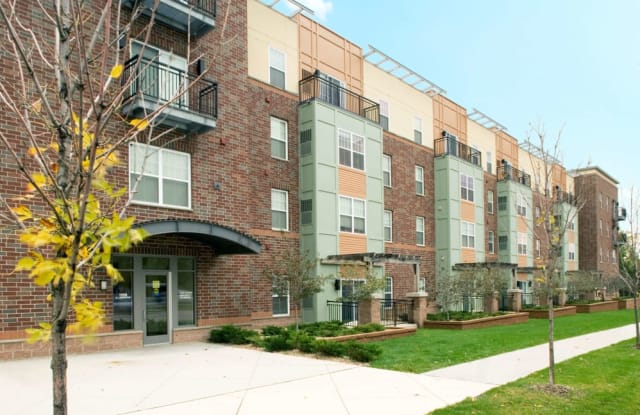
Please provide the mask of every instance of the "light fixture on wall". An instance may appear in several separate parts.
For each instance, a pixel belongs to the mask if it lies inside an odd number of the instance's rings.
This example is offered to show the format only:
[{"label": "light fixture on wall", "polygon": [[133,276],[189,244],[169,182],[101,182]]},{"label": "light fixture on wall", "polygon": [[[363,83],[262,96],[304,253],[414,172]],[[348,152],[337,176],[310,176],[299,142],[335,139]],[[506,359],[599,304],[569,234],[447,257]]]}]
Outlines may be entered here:
[{"label": "light fixture on wall", "polygon": [[100,280],[100,290],[107,290],[108,286],[108,281],[106,280]]}]

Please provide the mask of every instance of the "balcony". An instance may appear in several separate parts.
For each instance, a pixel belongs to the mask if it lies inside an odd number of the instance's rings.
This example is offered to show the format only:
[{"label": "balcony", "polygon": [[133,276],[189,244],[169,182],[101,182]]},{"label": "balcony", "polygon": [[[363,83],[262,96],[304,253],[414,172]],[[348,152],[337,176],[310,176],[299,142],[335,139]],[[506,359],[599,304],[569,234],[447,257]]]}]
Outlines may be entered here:
[{"label": "balcony", "polygon": [[476,166],[482,167],[481,152],[460,142],[454,136],[445,136],[434,140],[435,157],[447,155],[453,156],[467,161]]},{"label": "balcony", "polygon": [[627,212],[626,208],[617,206],[614,209],[614,220],[617,221],[625,221],[627,217]]},{"label": "balcony", "polygon": [[134,79],[129,88],[129,94],[125,97],[122,112],[126,116],[132,118],[143,118],[150,113],[161,110],[161,114],[155,119],[161,124],[190,132],[201,133],[216,128],[217,108],[217,83],[202,78],[171,66],[160,63],[155,60],[141,59],[136,55],[127,61],[122,79],[126,83],[133,74]]},{"label": "balcony", "polygon": [[380,117],[379,104],[376,103],[322,77],[317,75],[312,75],[299,82],[299,99],[300,103],[306,102],[315,99],[335,106],[365,118],[377,124],[380,124]]},{"label": "balcony", "polygon": [[503,164],[497,167],[497,181],[505,181],[507,180],[516,182],[531,188],[531,176],[508,164]]},{"label": "balcony", "polygon": [[555,193],[555,197],[556,201],[561,203],[565,203],[576,206],[577,205],[577,201],[575,195],[572,193],[567,192],[557,189],[556,189]]},{"label": "balcony", "polygon": [[[165,24],[175,29],[189,34],[193,36],[199,36],[211,30],[215,27],[216,6],[216,0],[160,0],[155,15],[155,20]],[[122,0],[123,6],[133,9],[138,6],[142,8],[142,13],[147,16],[150,16],[156,1],[154,0]]]}]

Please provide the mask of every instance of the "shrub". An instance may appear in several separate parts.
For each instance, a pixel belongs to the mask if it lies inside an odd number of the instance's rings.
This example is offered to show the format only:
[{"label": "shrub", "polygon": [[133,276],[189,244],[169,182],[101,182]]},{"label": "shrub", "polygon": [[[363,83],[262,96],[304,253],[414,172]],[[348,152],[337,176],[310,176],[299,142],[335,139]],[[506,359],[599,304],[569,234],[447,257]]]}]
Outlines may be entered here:
[{"label": "shrub", "polygon": [[308,334],[304,332],[300,331],[294,331],[289,333],[290,341],[292,347],[301,351],[305,353],[314,353],[316,349],[316,339]]},{"label": "shrub", "polygon": [[299,329],[314,337],[334,337],[340,335],[345,329],[343,323],[339,321],[324,321],[322,322],[318,322],[305,324],[300,326]]},{"label": "shrub", "polygon": [[273,352],[290,350],[295,349],[291,341],[291,340],[287,334],[276,335],[267,337],[263,339],[264,349],[269,352]]},{"label": "shrub", "polygon": [[247,344],[253,341],[257,334],[255,331],[244,329],[231,325],[226,325],[219,328],[211,330],[209,338],[209,341],[215,343]]},{"label": "shrub", "polygon": [[264,336],[268,336],[279,335],[283,334],[287,331],[286,328],[277,326],[269,325],[271,326],[266,326],[261,329],[262,333]]},{"label": "shrub", "polygon": [[316,343],[316,352],[326,356],[339,357],[345,356],[347,347],[345,343],[336,342],[324,340],[317,340]]},{"label": "shrub", "polygon": [[360,362],[369,362],[375,359],[382,353],[382,349],[377,345],[369,343],[358,343],[354,341],[349,342],[345,343],[347,356],[352,360]]},{"label": "shrub", "polygon": [[369,323],[357,326],[350,330],[355,333],[367,333],[381,331],[385,330],[385,326],[382,325],[378,323]]}]

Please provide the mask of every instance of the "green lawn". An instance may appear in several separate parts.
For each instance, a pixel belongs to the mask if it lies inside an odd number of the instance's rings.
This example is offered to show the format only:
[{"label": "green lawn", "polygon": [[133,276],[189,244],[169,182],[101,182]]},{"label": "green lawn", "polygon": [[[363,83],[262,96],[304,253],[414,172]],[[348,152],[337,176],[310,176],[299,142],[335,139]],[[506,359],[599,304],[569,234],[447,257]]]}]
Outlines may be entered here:
[{"label": "green lawn", "polygon": [[[471,330],[419,329],[415,335],[377,342],[383,351],[380,357],[370,363],[374,367],[409,372],[420,373],[435,369],[482,358],[501,353],[545,343],[547,338],[548,320],[530,319],[528,323]],[[555,340],[634,323],[633,310],[616,311],[561,317],[555,319]]]},{"label": "green lawn", "polygon": [[492,390],[474,399],[468,399],[456,405],[434,411],[432,415],[458,415],[481,414],[504,415],[539,415],[552,414],[577,415],[640,414],[640,377],[637,372],[640,367],[640,351],[633,347],[634,341],[625,341],[615,345],[589,353],[556,365],[556,384],[570,388],[564,396],[554,395],[540,390],[539,386],[544,385],[548,379],[548,374],[546,369],[504,386]]}]

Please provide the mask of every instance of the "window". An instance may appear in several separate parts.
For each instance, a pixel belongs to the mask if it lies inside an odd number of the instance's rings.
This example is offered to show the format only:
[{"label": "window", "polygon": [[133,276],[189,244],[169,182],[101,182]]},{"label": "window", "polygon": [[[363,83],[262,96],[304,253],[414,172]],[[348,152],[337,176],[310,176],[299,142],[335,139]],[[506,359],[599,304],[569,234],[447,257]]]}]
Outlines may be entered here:
[{"label": "window", "polygon": [[364,142],[364,137],[341,129],[338,130],[339,140],[339,154],[340,164],[345,166],[354,168],[355,169],[364,170],[364,159],[365,155]]},{"label": "window", "polygon": [[608,211],[609,207],[609,196],[606,196],[606,208]]},{"label": "window", "polygon": [[380,124],[383,129],[384,130],[388,131],[389,129],[389,103],[383,100],[379,100],[380,110],[380,117],[379,115],[380,120]]},{"label": "window", "polygon": [[599,219],[599,228],[600,234],[603,234],[603,224],[602,219]]},{"label": "window", "polygon": [[271,221],[273,230],[279,230],[288,231],[288,192],[283,190],[271,189]]},{"label": "window", "polygon": [[350,197],[340,196],[340,231],[354,233],[365,234],[366,210],[364,200],[356,199]]},{"label": "window", "polygon": [[498,239],[499,246],[499,250],[502,251],[506,251],[508,248],[508,236],[504,235],[500,235]]},{"label": "window", "polygon": [[425,291],[426,293],[426,278],[424,277],[419,277],[418,280],[418,292],[424,293]]},{"label": "window", "polygon": [[498,209],[499,211],[503,211],[507,210],[507,206],[508,202],[507,196],[499,196],[498,199]]},{"label": "window", "polygon": [[391,242],[392,240],[392,212],[388,210],[384,210],[383,223],[383,227],[384,241],[387,242]]},{"label": "window", "polygon": [[133,276],[134,270],[133,257],[127,256],[112,256],[112,265],[121,273],[122,280],[115,282],[112,287],[113,293],[113,314],[112,318],[114,331],[123,330],[129,330],[134,328],[133,307]]},{"label": "window", "polygon": [[422,119],[418,117],[414,117],[413,127],[414,135],[414,141],[419,144],[422,144]]},{"label": "window", "polygon": [[306,129],[301,131],[300,132],[300,156],[303,157],[312,154],[312,129]]},{"label": "window", "polygon": [[487,194],[487,210],[489,214],[494,214],[494,195],[493,191],[488,191]]},{"label": "window", "polygon": [[481,157],[481,153],[475,145],[472,145],[470,151],[470,160],[472,164],[477,166],[481,168],[481,163],[480,159]]},{"label": "window", "polygon": [[424,195],[424,171],[423,167],[419,166],[415,166],[415,190],[417,195]]},{"label": "window", "polygon": [[425,244],[425,236],[424,229],[425,221],[424,217],[418,216],[416,218],[416,244],[420,246],[424,246]]},{"label": "window", "polygon": [[287,144],[287,122],[283,120],[273,117],[271,117],[271,156],[275,158],[286,160],[288,159]]},{"label": "window", "polygon": [[191,189],[190,154],[137,143],[130,143],[129,150],[129,169],[130,183],[129,187],[133,201],[146,204],[170,207],[191,208]]},{"label": "window", "polygon": [[540,258],[541,256],[541,241],[540,239],[536,239],[535,241],[535,245],[536,257]]},{"label": "window", "polygon": [[616,254],[615,249],[612,249],[611,254],[611,262],[614,263],[616,262]]},{"label": "window", "polygon": [[527,253],[527,237],[528,237],[527,233],[522,233],[518,232],[517,235],[517,243],[518,255],[526,255]]},{"label": "window", "polygon": [[599,262],[603,262],[603,254],[602,247],[600,247],[599,250]]},{"label": "window", "polygon": [[383,172],[383,182],[384,186],[389,187],[391,187],[392,183],[391,178],[391,156],[384,154],[383,155],[383,160],[382,158],[383,164],[382,170]]},{"label": "window", "polygon": [[384,303],[385,307],[390,307],[392,306],[393,294],[393,281],[392,277],[388,276],[386,278],[385,276],[384,298]]},{"label": "window", "polygon": [[603,208],[603,195],[600,191],[599,196],[599,200],[600,208]]},{"label": "window", "polygon": [[195,324],[195,301],[196,297],[195,288],[195,262],[193,258],[182,257],[177,259],[178,269],[177,281],[178,287],[178,326],[191,326]]},{"label": "window", "polygon": [[311,199],[300,200],[301,218],[301,225],[308,225],[312,224],[313,220],[313,215],[312,217],[313,209],[313,200]]},{"label": "window", "polygon": [[321,80],[320,83],[320,99],[325,102],[336,106],[344,108],[346,104],[346,96],[344,88],[344,83],[340,80],[333,77],[327,74],[317,71]]},{"label": "window", "polygon": [[285,76],[286,72],[285,67],[286,56],[284,52],[270,47],[269,52],[269,83],[274,86],[281,89],[285,89]]},{"label": "window", "polygon": [[570,243],[568,247],[568,260],[571,261],[575,261],[575,243]]},{"label": "window", "polygon": [[462,248],[475,248],[475,224],[473,223],[462,221],[461,224],[461,230]]},{"label": "window", "polygon": [[517,215],[522,216],[526,217],[527,215],[527,201],[525,196],[521,194],[519,194],[517,200],[518,200],[517,209]]},{"label": "window", "polygon": [[486,163],[486,169],[488,173],[493,174],[492,169],[493,171],[492,162],[492,152],[487,152],[486,155],[487,158]]},{"label": "window", "polygon": [[536,206],[535,211],[536,219],[540,218],[541,214],[541,210],[539,206]]},{"label": "window", "polygon": [[279,278],[274,281],[272,289],[272,310],[273,316],[288,316],[290,312],[289,301],[289,285],[287,280],[286,282],[283,278]]},{"label": "window", "polygon": [[472,202],[474,201],[474,180],[472,176],[464,175],[466,174],[460,174],[461,197],[462,200],[466,200]]},{"label": "window", "polygon": [[492,231],[488,231],[488,251],[490,254],[494,254],[495,252],[495,239],[494,232]]}]

